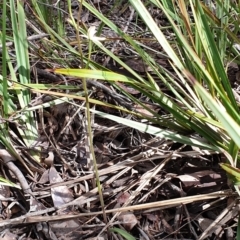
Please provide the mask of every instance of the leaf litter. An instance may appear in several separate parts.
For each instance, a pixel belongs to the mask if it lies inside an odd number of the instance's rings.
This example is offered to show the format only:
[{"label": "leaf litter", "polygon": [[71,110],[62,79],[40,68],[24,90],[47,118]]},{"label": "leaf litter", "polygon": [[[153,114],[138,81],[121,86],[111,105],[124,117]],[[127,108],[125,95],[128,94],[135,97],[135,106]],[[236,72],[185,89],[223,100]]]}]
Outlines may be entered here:
[{"label": "leaf litter", "polygon": [[[2,163],[1,174],[6,178],[20,185],[22,189],[1,185],[0,191],[1,211],[0,222],[1,232],[0,239],[6,240],[12,239],[122,239],[120,235],[106,230],[115,227],[125,230],[140,239],[206,239],[219,239],[223,236],[234,236],[231,225],[236,225],[239,207],[236,201],[228,202],[234,195],[229,189],[224,171],[219,167],[218,163],[223,161],[224,156],[211,152],[202,151],[167,140],[161,139],[112,121],[104,119],[94,115],[94,121],[91,126],[94,134],[94,150],[97,160],[104,201],[108,222],[104,222],[98,191],[92,180],[95,176],[94,172],[87,167],[87,154],[85,146],[86,129],[83,123],[86,119],[85,112],[81,107],[81,102],[77,100],[72,100],[68,102],[36,111],[39,125],[39,138],[31,149],[26,149],[17,138],[12,129],[12,141],[20,156],[25,160],[28,169],[2,148],[0,154]],[[89,87],[93,98],[100,99],[113,104],[119,104],[119,97],[126,98],[107,84],[98,85],[90,82]],[[131,68],[142,74],[152,70],[138,59],[129,57],[132,53],[128,52],[123,42],[109,41],[116,53],[126,59],[125,63]],[[38,80],[43,83],[53,82],[57,84],[66,80],[63,76],[56,75],[43,70],[49,67],[39,59],[36,69]],[[112,70],[124,74],[124,70],[118,67],[115,62],[108,61],[101,55],[95,55],[96,61]],[[115,16],[111,16],[123,29],[128,19],[134,17],[127,6],[121,12],[121,20]],[[55,99],[44,95],[34,95],[30,106],[37,106]],[[139,92],[120,83],[120,87],[130,94],[142,98]],[[28,153],[30,151],[41,151],[41,163],[33,160]],[[154,56],[158,62],[171,72],[171,67],[165,58],[158,56]],[[98,21],[87,10],[81,20],[87,24],[91,21]],[[139,105],[134,105],[135,110],[147,116],[153,115]],[[104,14],[108,9],[108,4],[104,1],[96,1]],[[119,115],[116,110],[98,106],[98,110]],[[159,107],[149,102],[147,107],[154,111],[162,111]],[[81,87],[78,80],[70,77],[66,81]],[[124,113],[120,113],[122,117],[139,120],[135,117]],[[73,64],[69,57],[69,65],[73,67],[79,64],[76,60]],[[107,28],[108,37],[117,37]],[[148,44],[150,48],[155,48],[151,40]],[[130,99],[125,106],[131,105]],[[126,31],[132,31],[130,26]],[[33,44],[38,44],[37,39]],[[35,76],[32,72],[33,81]]]}]

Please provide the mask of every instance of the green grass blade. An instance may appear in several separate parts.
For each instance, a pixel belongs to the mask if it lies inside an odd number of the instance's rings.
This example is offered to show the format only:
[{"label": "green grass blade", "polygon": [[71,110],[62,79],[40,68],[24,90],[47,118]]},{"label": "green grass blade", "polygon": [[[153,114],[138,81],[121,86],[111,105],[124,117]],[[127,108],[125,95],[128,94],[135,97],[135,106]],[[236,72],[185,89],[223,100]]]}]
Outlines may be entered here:
[{"label": "green grass blade", "polygon": [[237,233],[236,236],[237,236],[236,240],[240,240],[240,214],[238,217],[237,229]]},{"label": "green grass blade", "polygon": [[6,1],[7,0],[3,1],[2,18],[3,19],[2,23],[2,35],[1,33],[2,41],[2,81],[2,87],[1,85],[3,96],[3,116],[5,119],[8,115],[9,101],[9,95],[7,89],[8,85],[7,80],[7,59],[6,55],[7,51],[6,42],[6,24],[7,20],[6,9]]},{"label": "green grass blade", "polygon": [[180,134],[178,134],[169,130],[165,130],[160,128],[145,124],[131,120],[123,118],[108,114],[95,110],[90,110],[93,112],[104,118],[106,118],[130,127],[139,130],[139,131],[148,133],[158,137],[171,140],[185,144],[199,147],[203,149],[207,149],[221,152],[221,150],[217,147],[210,145],[212,144],[205,143],[195,139],[196,138],[187,137]]},{"label": "green grass blade", "polygon": [[110,229],[112,232],[115,232],[119,234],[127,240],[136,240],[136,238],[131,235],[131,234],[124,230],[119,228],[114,228]]},{"label": "green grass blade", "polygon": [[204,100],[205,102],[214,113],[219,120],[221,122],[225,129],[231,137],[235,142],[238,147],[239,149],[240,147],[240,127],[237,123],[237,122],[233,120],[233,119],[225,110],[222,104],[216,102],[210,94],[193,78],[190,74],[186,72],[186,74],[193,83],[194,86]]},{"label": "green grass blade", "polygon": [[[19,80],[20,84],[28,84],[30,81],[30,69],[29,58],[28,47],[26,27],[25,18],[25,14],[23,6],[23,2],[18,1],[10,0],[10,7],[12,24],[14,44],[16,53],[16,58],[18,69],[19,76],[14,78]],[[38,134],[35,121],[33,117],[33,112],[29,112],[22,116],[22,120],[26,125],[25,132],[20,128],[18,128],[19,133],[21,134],[26,145],[30,146],[33,141],[37,138]],[[30,101],[31,97],[30,92],[27,88],[23,90],[16,90],[16,91],[21,108],[25,108]],[[17,6],[17,10],[16,12],[15,3]]]}]

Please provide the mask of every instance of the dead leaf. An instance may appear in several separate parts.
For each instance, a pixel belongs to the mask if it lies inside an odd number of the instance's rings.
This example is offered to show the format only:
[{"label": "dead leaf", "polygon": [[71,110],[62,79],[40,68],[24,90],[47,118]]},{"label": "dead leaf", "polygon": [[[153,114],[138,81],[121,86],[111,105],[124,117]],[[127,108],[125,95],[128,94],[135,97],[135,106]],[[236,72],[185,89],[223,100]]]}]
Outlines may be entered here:
[{"label": "dead leaf", "polygon": [[[49,223],[50,229],[58,238],[60,240],[64,240],[69,239],[74,240],[81,239],[81,236],[80,236],[78,231],[76,230],[80,227],[80,223],[76,220],[66,220],[64,221],[58,221]],[[66,186],[58,186],[60,187],[55,187],[51,188],[51,193],[53,202],[55,207],[59,207],[66,203],[73,201],[74,198],[69,190]],[[64,181],[62,179],[54,167],[52,166],[49,170],[49,180],[51,184]],[[58,214],[73,214],[68,207],[66,210],[62,209],[58,211]]]},{"label": "dead leaf", "polygon": [[130,198],[130,194],[127,192],[122,193],[117,199],[117,201],[119,204],[123,204]]},{"label": "dead leaf", "polygon": [[191,174],[183,174],[185,175],[180,175],[176,177],[176,178],[180,179],[184,186],[185,187],[190,187],[195,186],[199,184],[200,184],[200,183],[199,179],[195,177],[190,175]]},{"label": "dead leaf", "polygon": [[77,231],[80,226],[80,223],[76,220],[68,220],[66,221],[62,221],[50,222],[49,225],[51,229],[52,232],[57,236],[58,240],[64,240],[69,239],[74,240],[81,239],[80,233]]},{"label": "dead leaf", "polygon": [[[202,229],[204,232],[213,222],[214,221],[208,218],[205,218],[201,216],[198,216],[196,220],[198,221],[199,225]],[[216,236],[220,237],[221,238],[222,233],[223,235],[222,226],[220,225],[221,224],[217,225],[213,228],[215,228],[214,234],[215,232]]]},{"label": "dead leaf", "polygon": [[141,92],[133,88],[128,86],[125,84],[118,82],[115,83],[125,91],[128,93],[133,94],[131,95],[136,95],[140,93]]},{"label": "dead leaf", "polygon": [[31,197],[30,200],[30,212],[35,212],[46,209],[46,207],[40,202],[35,198]]},{"label": "dead leaf", "polygon": [[[135,111],[142,114],[143,115],[150,117],[154,116],[153,113],[152,113],[144,107],[142,105],[138,104],[136,105],[134,105],[134,107]],[[150,104],[144,104],[144,105],[155,113],[156,113],[161,109],[158,106],[154,106]]]},{"label": "dead leaf", "polygon": [[125,212],[121,213],[118,217],[118,219],[121,223],[122,221],[123,226],[127,229],[126,230],[130,231],[137,223],[138,222],[134,214],[130,212]]},{"label": "dead leaf", "polygon": [[48,182],[49,182],[49,170],[48,170],[44,171],[44,172],[41,177],[39,181],[37,182],[40,184],[44,184]]},{"label": "dead leaf", "polygon": [[[177,176],[176,178],[180,179],[183,184],[185,188],[187,188],[195,186],[202,187],[206,187],[212,185],[216,185],[216,182],[220,181],[222,178],[221,174],[215,172],[211,170],[201,170],[203,171],[198,171],[186,174]],[[193,170],[194,171],[194,167]]]},{"label": "dead leaf", "polygon": [[[123,225],[127,230],[131,230],[137,223],[137,220],[134,214],[130,212],[123,212],[117,217],[118,219]],[[121,193],[117,198],[117,203],[114,208],[118,208],[124,204],[130,197],[130,194],[127,192],[123,192],[125,193]]]},{"label": "dead leaf", "polygon": [[18,238],[18,236],[17,235],[12,233],[8,230],[6,230],[4,234],[3,233],[1,237],[0,235],[0,240],[17,240]]},{"label": "dead leaf", "polygon": [[158,215],[149,213],[150,214],[146,214],[147,219],[148,219],[153,222],[155,222],[159,221],[159,219]]},{"label": "dead leaf", "polygon": [[[73,197],[67,186],[58,186],[59,187],[55,187],[51,188],[51,193],[53,202],[55,207],[59,207],[71,201],[73,201]],[[52,184],[62,182],[64,181],[62,179],[54,167],[52,166],[49,171],[49,182]],[[64,183],[62,184],[64,185]]]},{"label": "dead leaf", "polygon": [[141,73],[148,71],[148,67],[147,66],[142,59],[127,59],[129,60],[125,61],[126,66],[127,65],[135,71]]}]

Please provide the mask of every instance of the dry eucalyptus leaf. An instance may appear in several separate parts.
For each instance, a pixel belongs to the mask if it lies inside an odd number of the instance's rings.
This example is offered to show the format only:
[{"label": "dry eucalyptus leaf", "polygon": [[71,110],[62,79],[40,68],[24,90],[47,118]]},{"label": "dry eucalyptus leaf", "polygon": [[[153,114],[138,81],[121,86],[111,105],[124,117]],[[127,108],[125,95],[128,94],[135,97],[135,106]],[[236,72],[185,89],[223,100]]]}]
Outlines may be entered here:
[{"label": "dry eucalyptus leaf", "polygon": [[215,183],[222,178],[221,174],[219,174],[211,170],[201,170],[203,171],[198,171],[191,173],[177,176],[178,179],[180,179],[185,187],[199,186],[200,187],[206,187],[206,184],[211,184]]},{"label": "dry eucalyptus leaf", "polygon": [[130,198],[130,194],[127,192],[122,193],[117,199],[117,201],[119,204],[123,204]]},{"label": "dry eucalyptus leaf", "polygon": [[30,199],[30,212],[36,212],[46,209],[46,207],[40,202],[36,199],[32,197]]},{"label": "dry eucalyptus leaf", "polygon": [[134,214],[130,212],[125,212],[121,213],[118,217],[118,219],[128,231],[132,229],[137,223],[137,220]]},{"label": "dry eucalyptus leaf", "polygon": [[[80,227],[80,223],[76,220],[63,220],[65,221],[61,221],[51,222],[49,225],[54,234],[58,237],[59,240],[71,239],[74,240],[81,239],[81,236],[80,236],[78,231],[76,230]],[[60,186],[58,187],[52,187],[51,189],[51,193],[53,201],[55,207],[59,207],[66,203],[73,201],[73,197],[71,193],[67,187],[65,186]],[[52,166],[49,171],[49,180],[51,184],[64,181],[62,179],[54,167]],[[72,214],[69,209],[63,209],[58,211],[58,214]]]},{"label": "dry eucalyptus leaf", "polygon": [[78,230],[80,226],[80,223],[76,220],[66,220],[64,221],[58,221],[49,223],[51,230],[57,236],[58,240],[69,240],[67,239],[76,240],[81,239],[81,234]]},{"label": "dry eucalyptus leaf", "polygon": [[40,184],[44,184],[48,182],[49,182],[49,170],[45,170],[38,182]]},{"label": "dry eucalyptus leaf", "polygon": [[[51,190],[51,194],[53,202],[55,207],[59,207],[71,201],[73,201],[73,197],[67,186],[57,186],[59,187],[52,187]],[[52,166],[49,171],[49,182],[52,184],[62,182],[64,181],[62,179],[54,167]],[[64,183],[62,184],[64,185]]]},{"label": "dry eucalyptus leaf", "polygon": [[[197,219],[194,219],[198,221],[199,225],[204,232],[213,222],[214,221],[208,218],[203,218],[202,216],[198,216],[200,217],[197,217]],[[215,229],[214,233],[219,237],[221,237],[222,233],[223,235],[222,226],[220,225],[221,224],[217,225],[214,227]]]},{"label": "dry eucalyptus leaf", "polygon": [[183,174],[185,175],[180,175],[176,177],[176,178],[180,179],[182,183],[183,183],[185,187],[189,187],[195,185],[195,186],[199,184],[200,184],[200,183],[199,179],[195,177],[188,174]]}]

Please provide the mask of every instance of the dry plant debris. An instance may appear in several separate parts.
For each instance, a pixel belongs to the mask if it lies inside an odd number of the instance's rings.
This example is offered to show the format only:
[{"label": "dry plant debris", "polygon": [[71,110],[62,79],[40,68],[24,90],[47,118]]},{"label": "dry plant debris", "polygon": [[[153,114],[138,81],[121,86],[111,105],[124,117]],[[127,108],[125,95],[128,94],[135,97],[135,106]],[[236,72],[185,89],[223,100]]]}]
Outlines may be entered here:
[{"label": "dry plant debris", "polygon": [[[107,218],[108,222],[104,222],[100,205],[98,190],[94,181],[95,175],[93,170],[87,164],[87,158],[89,146],[86,146],[86,120],[85,111],[79,106],[83,103],[75,99],[70,102],[36,111],[39,124],[39,138],[30,150],[25,148],[14,132],[14,126],[11,130],[14,146],[26,162],[27,168],[2,148],[0,151],[1,163],[1,174],[12,181],[21,184],[22,190],[5,186],[0,187],[1,218],[0,222],[1,232],[0,239],[4,240],[17,239],[110,239],[123,239],[118,235],[114,233],[110,236],[107,230],[112,227],[123,228],[139,239],[206,239],[221,239],[223,235],[228,239],[233,239],[234,234],[232,228],[237,222],[236,217],[239,211],[239,205],[228,186],[224,171],[220,169],[218,163],[222,161],[223,156],[209,151],[203,151],[162,139],[157,138],[94,115],[92,124],[94,151],[96,156]],[[133,106],[130,100],[105,83],[89,80],[87,84],[92,98],[101,99],[109,103],[118,104],[148,116],[152,114],[138,105]],[[41,59],[34,59],[32,67],[32,82],[36,79],[42,83],[53,82],[57,84],[66,82],[70,82],[82,88],[77,78],[68,78],[50,73],[45,70],[48,65]],[[139,73],[143,74],[152,70],[136,58],[129,58],[130,52],[124,42],[112,40],[108,42],[114,52],[124,57],[127,65]],[[116,7],[111,18],[129,34],[137,29],[131,24],[135,16],[133,10],[127,6],[118,12]],[[95,61],[116,72],[126,73],[107,58],[96,54]],[[28,40],[41,52],[47,51],[46,46],[40,46],[38,40],[49,35],[40,32],[36,38],[30,35]],[[54,99],[46,95],[33,95],[31,106],[47,103]],[[89,12],[84,10],[80,20],[87,25],[100,25]],[[155,55],[156,61],[171,72],[171,67],[164,57]],[[93,1],[100,7],[103,14],[109,10],[108,1]],[[40,152],[42,161],[38,163],[29,156],[31,151]],[[119,83],[124,90],[130,94],[135,95],[141,99],[139,92]],[[69,26],[68,33],[71,46],[75,45],[74,31]],[[110,38],[118,38],[108,29],[104,29],[103,33]],[[116,110],[97,106],[101,110],[119,115]],[[161,111],[159,107],[149,102],[148,107],[153,111]],[[229,73],[236,77],[236,66],[230,66]],[[79,64],[77,59],[73,64],[70,57],[67,63],[73,67]],[[154,41],[144,42],[151,48],[156,48]],[[73,2],[76,19],[78,12],[77,7],[79,3]],[[165,19],[155,19],[164,25]],[[136,118],[121,112],[127,118]],[[159,15],[152,10],[153,17]],[[141,100],[147,102],[147,98]]]}]

